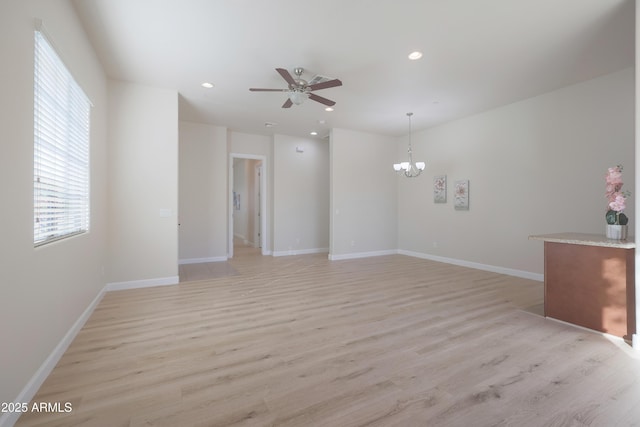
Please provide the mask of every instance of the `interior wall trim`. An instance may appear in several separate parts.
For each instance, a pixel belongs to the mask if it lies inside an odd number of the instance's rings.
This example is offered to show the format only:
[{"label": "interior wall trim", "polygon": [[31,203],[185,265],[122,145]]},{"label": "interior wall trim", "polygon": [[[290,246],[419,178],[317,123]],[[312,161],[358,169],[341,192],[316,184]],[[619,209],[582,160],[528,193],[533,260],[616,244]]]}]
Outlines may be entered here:
[{"label": "interior wall trim", "polygon": [[177,285],[179,282],[179,276],[168,276],[170,277],[147,279],[130,281],[120,282],[115,282],[107,283],[105,287],[105,291],[112,291],[143,288],[148,287],[171,285]]},{"label": "interior wall trim", "polygon": [[204,263],[213,262],[223,262],[228,260],[227,256],[220,256],[216,257],[196,258],[184,259],[180,259],[179,261],[179,265],[190,264]]},{"label": "interior wall trim", "polygon": [[398,250],[398,254],[445,263],[482,270],[502,274],[538,281],[543,282],[544,280],[544,275],[536,273],[520,270],[484,264],[480,263],[457,259],[433,255],[425,253],[403,250]]},{"label": "interior wall trim", "polygon": [[398,250],[394,249],[392,250],[388,250],[376,251],[353,253],[335,255],[330,253],[328,256],[329,260],[335,261],[336,260],[344,260],[362,258],[381,256],[391,255],[398,254]]},{"label": "interior wall trim", "polygon": [[314,248],[310,249],[301,249],[282,251],[273,251],[272,256],[275,257],[285,256],[300,255],[310,254],[327,253],[329,252],[329,248]]}]

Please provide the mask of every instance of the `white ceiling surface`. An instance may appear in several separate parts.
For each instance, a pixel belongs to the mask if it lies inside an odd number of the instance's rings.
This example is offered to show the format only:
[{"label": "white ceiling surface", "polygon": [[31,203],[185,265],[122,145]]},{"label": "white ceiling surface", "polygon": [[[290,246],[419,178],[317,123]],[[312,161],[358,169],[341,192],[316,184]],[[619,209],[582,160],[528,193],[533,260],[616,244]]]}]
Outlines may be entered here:
[{"label": "white ceiling surface", "polygon": [[[73,0],[109,77],[151,86],[178,90],[180,97],[180,120],[222,125],[236,131],[263,134],[307,135],[315,129],[324,137],[332,126],[395,136],[408,134],[407,112],[412,110],[414,131],[537,95],[634,65],[634,3],[630,0],[325,0]],[[310,72],[302,76],[309,80],[316,74],[342,79],[343,86],[314,92],[337,102],[333,112],[325,112],[324,105],[308,100],[302,105],[281,109],[287,94],[278,92],[249,92],[248,87],[286,88],[286,84],[274,68],[303,67]],[[407,55],[417,49],[425,54],[419,61],[409,61]],[[207,80],[216,85],[208,90],[199,86]],[[272,129],[264,128],[265,121],[279,124]]]}]

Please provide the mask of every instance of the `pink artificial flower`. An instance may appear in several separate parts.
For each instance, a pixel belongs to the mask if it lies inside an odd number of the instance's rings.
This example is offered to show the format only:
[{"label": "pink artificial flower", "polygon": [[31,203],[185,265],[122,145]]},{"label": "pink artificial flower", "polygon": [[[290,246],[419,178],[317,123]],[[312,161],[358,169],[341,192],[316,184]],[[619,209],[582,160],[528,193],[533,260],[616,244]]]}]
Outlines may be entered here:
[{"label": "pink artificial flower", "polygon": [[611,184],[607,184],[606,187],[605,197],[606,197],[609,203],[614,201],[616,195],[619,190],[620,189]]},{"label": "pink artificial flower", "polygon": [[614,201],[610,202],[609,205],[610,209],[617,212],[620,212],[624,210],[626,206],[625,202],[625,198],[622,194],[618,193],[615,196],[615,197]]},{"label": "pink artificial flower", "polygon": [[621,167],[614,167],[612,168],[608,168],[608,173],[605,178],[606,178],[606,184],[610,184],[615,186],[619,184],[620,186],[623,184],[622,179],[622,172],[620,168]]},{"label": "pink artificial flower", "polygon": [[608,209],[620,213],[626,208],[626,198],[630,196],[630,192],[621,190],[623,186],[622,177],[622,172],[623,168],[621,164],[616,166],[609,168],[605,177],[606,183],[606,188],[605,195],[607,202]]}]

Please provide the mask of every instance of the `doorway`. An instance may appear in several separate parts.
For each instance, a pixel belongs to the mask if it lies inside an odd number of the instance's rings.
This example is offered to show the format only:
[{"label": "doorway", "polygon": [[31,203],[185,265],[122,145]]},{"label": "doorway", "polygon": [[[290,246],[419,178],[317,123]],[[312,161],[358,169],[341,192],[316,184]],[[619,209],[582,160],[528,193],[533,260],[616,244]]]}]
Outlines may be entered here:
[{"label": "doorway", "polygon": [[228,258],[234,258],[234,240],[242,242],[245,246],[249,245],[259,249],[261,255],[268,255],[268,232],[267,221],[268,217],[266,205],[267,197],[267,188],[266,181],[267,171],[266,156],[231,153],[229,162],[228,217]]}]

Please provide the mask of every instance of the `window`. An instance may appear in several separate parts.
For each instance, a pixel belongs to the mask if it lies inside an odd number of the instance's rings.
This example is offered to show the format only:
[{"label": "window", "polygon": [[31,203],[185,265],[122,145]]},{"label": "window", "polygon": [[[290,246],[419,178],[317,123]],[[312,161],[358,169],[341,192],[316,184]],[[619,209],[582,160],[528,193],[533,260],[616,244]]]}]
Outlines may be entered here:
[{"label": "window", "polygon": [[39,246],[63,238],[89,231],[89,138],[90,102],[54,50],[41,31],[35,31],[34,83],[34,245]]}]

